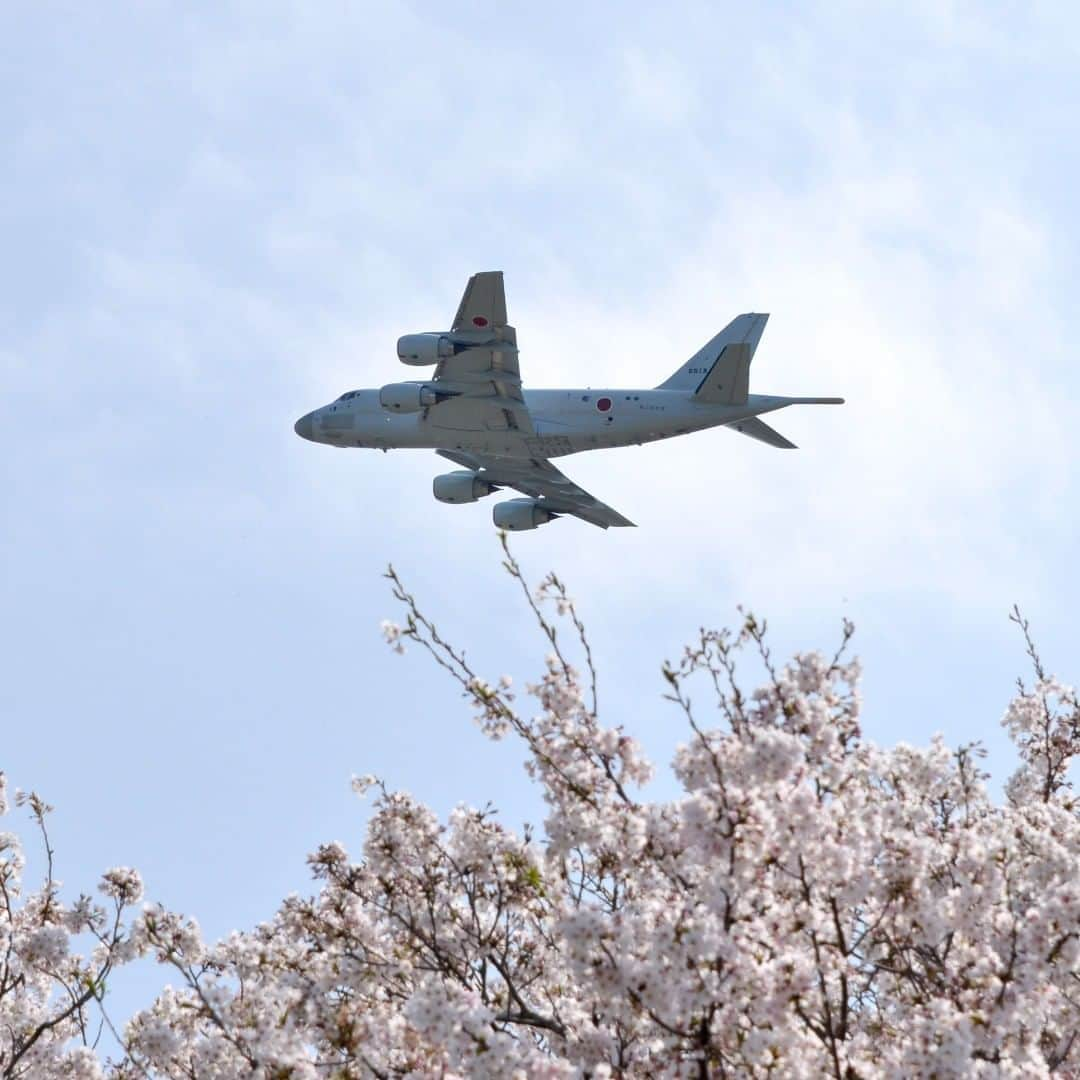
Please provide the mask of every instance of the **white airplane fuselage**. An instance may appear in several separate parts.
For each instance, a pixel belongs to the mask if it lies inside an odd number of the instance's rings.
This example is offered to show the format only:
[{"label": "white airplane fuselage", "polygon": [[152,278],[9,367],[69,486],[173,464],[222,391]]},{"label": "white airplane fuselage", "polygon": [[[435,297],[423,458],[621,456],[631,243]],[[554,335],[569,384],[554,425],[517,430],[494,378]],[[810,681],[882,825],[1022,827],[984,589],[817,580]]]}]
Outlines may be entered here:
[{"label": "white airplane fuselage", "polygon": [[497,430],[456,430],[434,420],[439,408],[393,414],[381,405],[379,389],[355,391],[306,415],[296,425],[297,433],[309,440],[343,448],[395,449],[399,448],[442,449],[509,457],[557,457],[588,450],[638,445],[727,424],[782,408],[794,402],[792,398],[753,394],[740,406],[698,403],[685,391],[650,389],[634,390],[585,388],[522,391],[536,433],[504,428]]},{"label": "white airplane fuselage", "polygon": [[522,379],[516,330],[508,321],[502,271],[482,271],[471,275],[449,330],[404,334],[397,342],[397,359],[409,369],[428,368],[428,378],[350,392],[298,419],[294,431],[304,439],[341,448],[432,449],[459,468],[432,478],[432,497],[444,504],[471,503],[508,488],[521,494],[492,506],[492,519],[497,529],[527,531],[569,515],[601,529],[631,527],[635,523],[575,483],[550,460],[585,451],[637,445],[722,426],[777,449],[796,449],[794,444],[758,417],[794,404],[840,404],[841,398],[775,396],[749,393],[750,366],[769,316],[750,311],[737,316],[654,389],[582,388],[526,390]]}]

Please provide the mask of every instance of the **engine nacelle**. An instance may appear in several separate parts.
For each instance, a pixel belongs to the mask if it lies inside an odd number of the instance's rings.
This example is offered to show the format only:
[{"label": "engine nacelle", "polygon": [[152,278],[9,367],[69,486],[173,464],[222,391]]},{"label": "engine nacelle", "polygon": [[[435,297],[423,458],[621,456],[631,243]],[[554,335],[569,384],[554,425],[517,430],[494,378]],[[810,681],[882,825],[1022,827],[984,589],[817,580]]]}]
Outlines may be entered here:
[{"label": "engine nacelle", "polygon": [[457,504],[475,502],[494,491],[495,487],[483,480],[474,473],[467,470],[460,470],[446,474],[436,475],[433,480],[433,494],[437,500],[447,503]]},{"label": "engine nacelle", "polygon": [[389,412],[402,413],[413,413],[437,403],[439,396],[430,386],[418,383],[397,383],[383,386],[379,392],[380,405]]},{"label": "engine nacelle", "polygon": [[454,344],[449,338],[437,333],[421,333],[402,336],[398,339],[397,348],[399,359],[403,364],[414,366],[426,366],[438,363],[440,359],[454,355]]},{"label": "engine nacelle", "polygon": [[539,506],[534,499],[520,498],[499,503],[493,507],[493,520],[496,527],[510,531],[523,531],[535,529],[553,519],[555,515]]}]

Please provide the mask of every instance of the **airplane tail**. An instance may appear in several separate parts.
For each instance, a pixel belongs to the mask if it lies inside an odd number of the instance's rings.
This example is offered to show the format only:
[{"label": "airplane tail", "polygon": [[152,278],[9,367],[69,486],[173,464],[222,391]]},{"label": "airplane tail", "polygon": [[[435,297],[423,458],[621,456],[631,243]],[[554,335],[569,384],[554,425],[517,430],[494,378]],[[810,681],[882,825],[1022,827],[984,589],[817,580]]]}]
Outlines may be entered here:
[{"label": "airplane tail", "polygon": [[[713,405],[746,406],[749,398],[749,368],[769,317],[761,313],[745,313],[738,316],[656,389],[690,393],[692,401]],[[796,404],[843,404],[845,399],[837,397],[766,397],[756,401],[754,409],[755,415],[743,417],[726,425],[739,433],[776,448],[795,449],[795,444],[762,421],[757,413],[770,412]]]},{"label": "airplane tail", "polygon": [[725,426],[742,434],[776,448],[785,449],[796,449],[798,446],[755,416],[741,419]]},{"label": "airplane tail", "polygon": [[711,402],[736,404],[746,401],[749,366],[766,325],[768,314],[746,313],[738,316],[656,389],[682,391],[703,395],[700,400]]},{"label": "airplane tail", "polygon": [[[782,449],[796,449],[797,446],[780,433],[763,422],[758,415],[743,417],[724,426],[730,429],[771,446]],[[844,404],[844,399],[839,397],[796,397],[774,399],[774,404],[769,406],[768,411],[774,411],[795,404]]]}]

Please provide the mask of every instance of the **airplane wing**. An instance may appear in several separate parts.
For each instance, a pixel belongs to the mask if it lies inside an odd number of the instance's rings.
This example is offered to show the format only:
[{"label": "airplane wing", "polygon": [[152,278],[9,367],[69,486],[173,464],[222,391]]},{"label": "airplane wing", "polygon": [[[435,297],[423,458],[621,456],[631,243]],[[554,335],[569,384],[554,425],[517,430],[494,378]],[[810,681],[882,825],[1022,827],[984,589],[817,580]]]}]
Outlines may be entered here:
[{"label": "airplane wing", "polygon": [[502,270],[476,273],[470,278],[463,295],[451,328],[452,332],[494,329],[507,326],[507,314]]},{"label": "airplane wing", "polygon": [[442,359],[436,367],[433,382],[452,396],[429,409],[427,418],[433,425],[459,431],[494,430],[514,430],[526,435],[534,434],[535,430],[523,397],[515,329],[508,324],[502,271],[474,273],[467,284],[451,328],[455,342],[454,355]]},{"label": "airplane wing", "polygon": [[496,486],[512,488],[536,500],[541,507],[555,514],[569,514],[601,528],[616,527],[634,527],[633,523],[574,483],[546,459],[513,458],[465,453],[440,449],[436,452],[441,456],[477,473],[480,478]]}]

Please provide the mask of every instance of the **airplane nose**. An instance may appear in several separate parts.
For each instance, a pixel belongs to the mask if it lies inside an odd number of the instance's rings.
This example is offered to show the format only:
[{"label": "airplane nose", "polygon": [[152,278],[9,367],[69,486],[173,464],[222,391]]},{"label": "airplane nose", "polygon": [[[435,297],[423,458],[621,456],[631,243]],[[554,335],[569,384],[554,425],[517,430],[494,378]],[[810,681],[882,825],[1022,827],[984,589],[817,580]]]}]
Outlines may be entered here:
[{"label": "airplane nose", "polygon": [[313,413],[308,413],[302,417],[295,423],[294,428],[295,432],[304,439],[313,440]]}]

